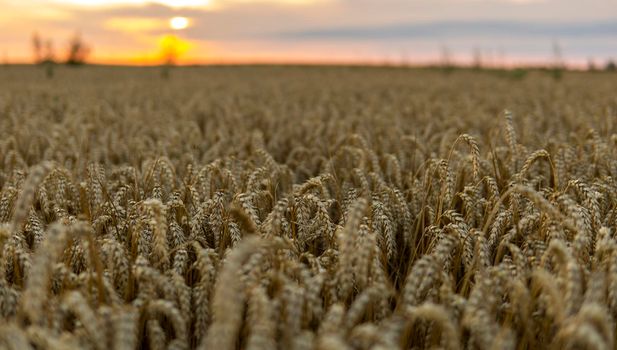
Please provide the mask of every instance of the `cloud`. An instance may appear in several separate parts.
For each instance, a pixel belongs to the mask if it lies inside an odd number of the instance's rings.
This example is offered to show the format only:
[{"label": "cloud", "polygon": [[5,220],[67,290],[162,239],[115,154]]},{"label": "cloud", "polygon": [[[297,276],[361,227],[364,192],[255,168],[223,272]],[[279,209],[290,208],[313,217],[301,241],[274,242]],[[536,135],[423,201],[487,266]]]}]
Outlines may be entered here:
[{"label": "cloud", "polygon": [[112,18],[104,22],[104,27],[111,30],[123,32],[128,33],[140,33],[154,31],[163,29],[167,27],[167,21],[161,19],[136,17],[118,17]]},{"label": "cloud", "polygon": [[427,39],[431,38],[496,37],[524,38],[541,37],[557,38],[562,37],[595,37],[599,36],[606,37],[617,36],[617,20],[611,21],[589,22],[548,23],[513,21],[441,21],[422,23],[400,24],[368,27],[364,26],[348,27],[338,27],[310,29],[297,31],[287,31],[271,34],[275,38],[294,40],[367,40],[422,38]]},{"label": "cloud", "polygon": [[83,7],[108,8],[134,6],[145,6],[155,4],[162,5],[170,8],[179,9],[191,8],[200,9],[221,8],[230,5],[259,4],[272,4],[295,5],[317,5],[332,0],[51,0],[52,3]]},{"label": "cloud", "polygon": [[158,4],[173,8],[203,8],[212,5],[212,0],[52,0],[47,2],[63,5],[78,7],[103,8],[123,7],[132,6],[132,7],[153,4]]}]

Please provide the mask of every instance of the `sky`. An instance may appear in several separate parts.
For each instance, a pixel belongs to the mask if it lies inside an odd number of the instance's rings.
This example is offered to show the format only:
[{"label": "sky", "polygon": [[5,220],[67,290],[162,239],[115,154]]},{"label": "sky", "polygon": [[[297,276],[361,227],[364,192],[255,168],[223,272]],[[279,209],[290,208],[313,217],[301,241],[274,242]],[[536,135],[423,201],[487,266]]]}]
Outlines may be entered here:
[{"label": "sky", "polygon": [[228,63],[322,63],[421,64],[448,61],[464,64],[480,61],[484,65],[546,64],[560,59],[571,65],[585,66],[590,59],[600,66],[611,58],[617,59],[617,0],[247,0],[0,0],[0,59],[6,62],[29,62],[33,60],[32,38],[35,31],[44,42],[51,42],[56,59],[62,59],[70,38],[78,33],[91,49],[88,61],[94,63],[148,65],[162,63],[162,50],[171,42],[177,47],[177,64]]}]

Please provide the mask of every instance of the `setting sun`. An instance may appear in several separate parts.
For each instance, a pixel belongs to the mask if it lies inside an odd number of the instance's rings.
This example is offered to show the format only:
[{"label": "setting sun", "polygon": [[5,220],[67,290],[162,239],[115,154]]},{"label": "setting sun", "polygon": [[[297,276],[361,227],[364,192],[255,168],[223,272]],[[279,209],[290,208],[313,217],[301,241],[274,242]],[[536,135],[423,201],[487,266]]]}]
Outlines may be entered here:
[{"label": "setting sun", "polygon": [[185,17],[172,17],[169,22],[170,28],[176,30],[180,30],[184,29],[188,27],[190,23],[189,19]]}]

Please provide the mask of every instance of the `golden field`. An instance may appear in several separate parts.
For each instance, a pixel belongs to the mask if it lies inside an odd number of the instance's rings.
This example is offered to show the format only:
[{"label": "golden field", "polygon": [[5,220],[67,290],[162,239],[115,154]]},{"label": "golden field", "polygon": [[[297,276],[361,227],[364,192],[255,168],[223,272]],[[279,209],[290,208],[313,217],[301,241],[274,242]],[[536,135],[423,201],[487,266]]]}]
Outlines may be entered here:
[{"label": "golden field", "polygon": [[546,72],[454,71],[384,67],[174,67],[169,79],[162,79],[158,68],[60,67],[50,80],[39,67],[0,67],[0,347],[7,349],[538,349],[614,349],[617,344],[617,75],[608,73],[567,72],[558,80]]}]

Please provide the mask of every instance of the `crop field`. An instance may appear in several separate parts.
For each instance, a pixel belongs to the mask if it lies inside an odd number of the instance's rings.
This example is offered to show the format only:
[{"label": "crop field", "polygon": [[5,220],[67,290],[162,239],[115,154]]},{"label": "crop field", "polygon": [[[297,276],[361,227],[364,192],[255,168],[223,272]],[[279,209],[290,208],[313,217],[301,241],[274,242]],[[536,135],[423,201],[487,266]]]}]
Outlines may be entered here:
[{"label": "crop field", "polygon": [[60,67],[49,80],[41,67],[0,67],[0,349],[214,349],[612,349],[617,346],[617,74],[565,71],[559,80],[547,72],[451,71],[386,67],[295,67],[259,66],[174,68],[165,80],[158,68]]}]

